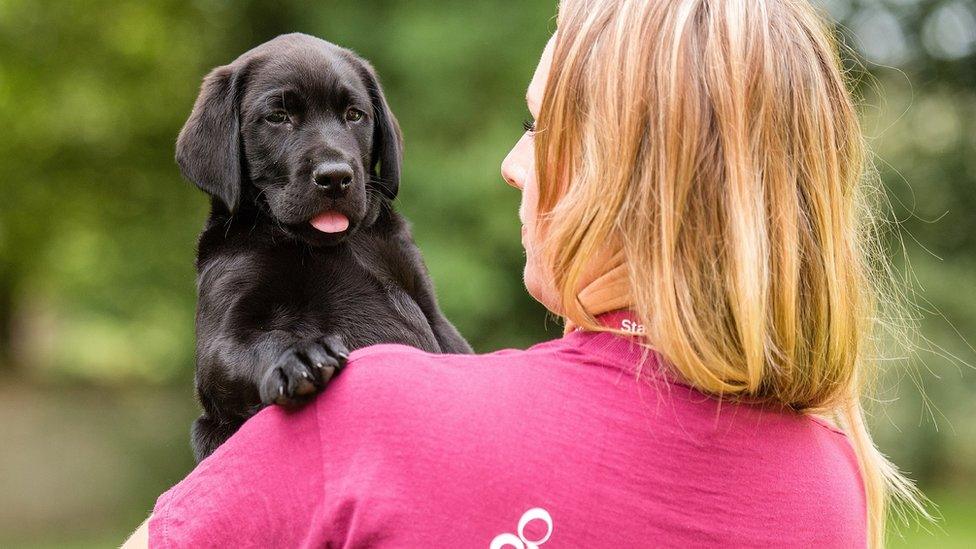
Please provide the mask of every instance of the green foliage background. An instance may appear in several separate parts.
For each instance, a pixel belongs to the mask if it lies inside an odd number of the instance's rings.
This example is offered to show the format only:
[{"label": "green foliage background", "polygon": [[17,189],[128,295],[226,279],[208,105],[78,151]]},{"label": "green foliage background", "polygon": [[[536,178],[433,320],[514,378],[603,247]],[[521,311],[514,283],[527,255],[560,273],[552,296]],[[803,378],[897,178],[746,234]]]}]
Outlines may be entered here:
[{"label": "green foliage background", "polygon": [[[192,394],[195,237],[206,215],[206,197],[178,176],[172,146],[207,70],[280,33],[301,30],[354,49],[375,63],[406,137],[405,169],[398,207],[413,221],[416,239],[429,263],[444,310],[479,351],[528,346],[560,331],[522,289],[516,193],[498,175],[500,161],[521,132],[524,88],[554,23],[555,1],[524,0],[463,2],[353,0],[320,2],[0,0],[0,434],[0,546],[115,542],[148,513],[156,496],[191,468],[186,431],[195,412]],[[973,0],[822,1],[845,24],[843,35],[868,57],[862,77],[865,119],[906,248],[898,261],[910,263],[924,313],[921,328],[931,351],[894,366],[884,381],[874,420],[883,448],[947,506],[943,534],[912,538],[912,543],[973,540],[976,520],[976,380],[972,339],[976,317],[976,62]]]}]

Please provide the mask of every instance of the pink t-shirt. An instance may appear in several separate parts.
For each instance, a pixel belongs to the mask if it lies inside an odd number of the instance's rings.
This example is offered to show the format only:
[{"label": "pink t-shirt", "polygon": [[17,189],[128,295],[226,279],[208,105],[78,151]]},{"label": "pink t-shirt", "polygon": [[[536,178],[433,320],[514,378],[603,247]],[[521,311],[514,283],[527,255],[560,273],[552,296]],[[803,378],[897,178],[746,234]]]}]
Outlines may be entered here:
[{"label": "pink t-shirt", "polygon": [[[294,413],[272,406],[248,421],[238,433],[157,501],[149,527],[151,547],[436,547],[533,548],[700,546],[865,547],[865,500],[854,454],[845,436],[822,421],[787,411],[719,401],[666,378],[656,360],[645,365],[641,381],[632,374],[641,352],[629,339],[602,333],[576,332],[531,348],[470,356],[434,355],[401,345],[380,345],[354,352],[347,367],[314,402]],[[626,314],[612,313],[601,320],[612,325],[640,329]]]}]

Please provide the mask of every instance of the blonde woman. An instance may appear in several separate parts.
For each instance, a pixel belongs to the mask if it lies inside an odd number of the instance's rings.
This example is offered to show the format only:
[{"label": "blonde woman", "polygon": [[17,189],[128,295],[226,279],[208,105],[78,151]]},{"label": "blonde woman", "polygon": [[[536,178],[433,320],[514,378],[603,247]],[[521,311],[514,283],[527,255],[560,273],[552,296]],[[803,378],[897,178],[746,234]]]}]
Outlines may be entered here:
[{"label": "blonde woman", "polygon": [[846,547],[882,545],[886,500],[892,491],[911,497],[911,485],[876,451],[862,422],[861,387],[867,377],[876,282],[860,200],[863,154],[861,133],[828,27],[806,2],[794,0],[563,0],[556,34],[546,47],[525,99],[534,119],[501,166],[504,179],[521,192],[526,289],[566,323],[566,336],[522,351],[510,350],[479,356],[442,356],[390,344],[354,352],[347,368],[317,400],[297,413],[267,408],[157,503],[153,515],[132,541],[162,546],[541,547],[765,546]]}]

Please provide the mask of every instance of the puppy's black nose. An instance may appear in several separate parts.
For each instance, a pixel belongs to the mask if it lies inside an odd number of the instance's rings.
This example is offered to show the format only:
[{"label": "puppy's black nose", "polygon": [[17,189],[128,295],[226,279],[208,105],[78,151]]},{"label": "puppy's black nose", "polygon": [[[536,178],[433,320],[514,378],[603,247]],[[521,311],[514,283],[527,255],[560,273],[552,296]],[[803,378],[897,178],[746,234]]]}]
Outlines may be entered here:
[{"label": "puppy's black nose", "polygon": [[350,166],[344,163],[327,162],[317,165],[313,171],[312,175],[314,183],[320,188],[326,191],[327,195],[333,198],[337,198],[345,194],[352,183],[353,172]]}]

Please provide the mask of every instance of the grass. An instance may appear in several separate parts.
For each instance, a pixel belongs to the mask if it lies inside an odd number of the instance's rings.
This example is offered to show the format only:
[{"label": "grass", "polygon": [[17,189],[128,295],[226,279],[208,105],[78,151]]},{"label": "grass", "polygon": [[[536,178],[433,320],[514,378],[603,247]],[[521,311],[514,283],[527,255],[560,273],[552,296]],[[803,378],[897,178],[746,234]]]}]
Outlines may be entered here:
[{"label": "grass", "polygon": [[889,547],[918,549],[935,548],[942,549],[971,548],[976,547],[976,490],[968,493],[945,492],[928,495],[937,504],[941,518],[936,524],[925,524],[902,527],[893,526],[889,532]]}]

